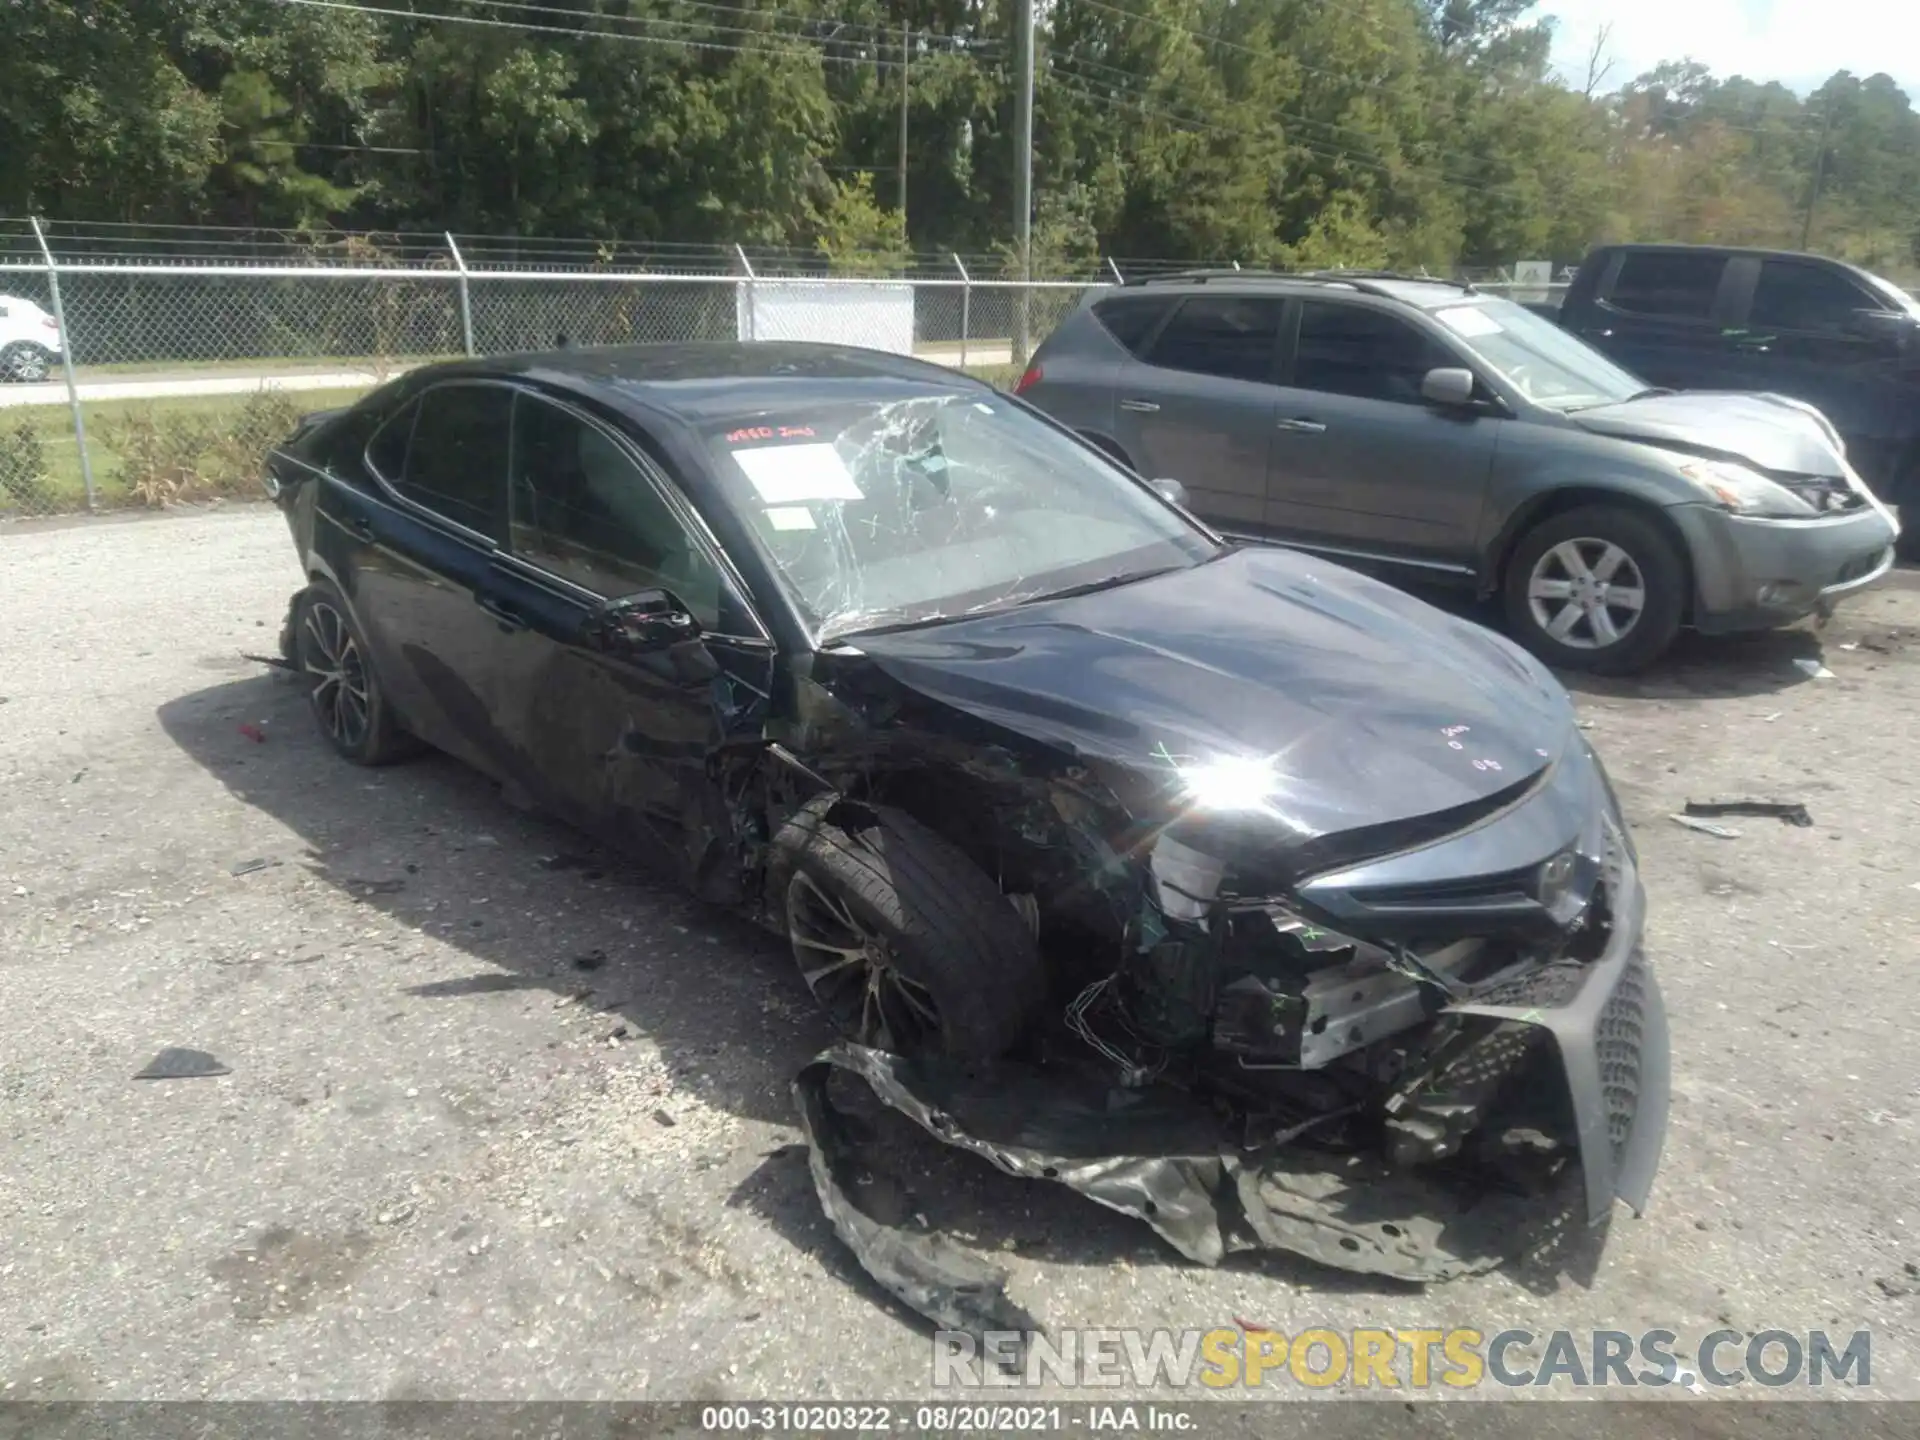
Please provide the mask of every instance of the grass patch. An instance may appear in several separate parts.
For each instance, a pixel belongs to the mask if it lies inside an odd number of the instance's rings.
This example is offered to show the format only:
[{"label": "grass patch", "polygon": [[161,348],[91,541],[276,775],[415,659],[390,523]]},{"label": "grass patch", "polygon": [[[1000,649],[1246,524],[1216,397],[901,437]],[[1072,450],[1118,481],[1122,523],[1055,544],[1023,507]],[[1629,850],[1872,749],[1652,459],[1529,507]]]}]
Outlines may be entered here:
[{"label": "grass patch", "polygon": [[[150,507],[229,496],[258,497],[266,452],[290,433],[301,414],[350,404],[369,388],[288,391],[267,387],[240,395],[89,402],[82,403],[98,504],[101,508]],[[58,514],[86,509],[85,487],[69,409],[63,405],[0,410],[0,514]]]}]

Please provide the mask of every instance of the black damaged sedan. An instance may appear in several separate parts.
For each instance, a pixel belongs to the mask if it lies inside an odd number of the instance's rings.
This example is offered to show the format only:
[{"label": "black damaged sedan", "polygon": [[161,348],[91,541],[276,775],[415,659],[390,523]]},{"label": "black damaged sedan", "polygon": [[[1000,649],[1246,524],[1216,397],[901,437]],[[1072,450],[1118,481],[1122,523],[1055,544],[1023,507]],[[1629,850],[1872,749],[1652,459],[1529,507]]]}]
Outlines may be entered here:
[{"label": "black damaged sedan", "polygon": [[424,367],[304,424],[269,461],[306,577],[282,636],[327,741],[350,761],[381,765],[428,745],[784,936],[806,983],[847,1040],[797,1084],[821,1193],[841,1233],[894,1291],[949,1323],[993,1318],[992,1283],[954,1285],[952,1264],[861,1211],[844,1179],[852,1141],[825,1097],[826,1072],[850,1070],[941,1139],[1140,1216],[1196,1261],[1263,1244],[1363,1270],[1429,1280],[1509,1259],[1524,1215],[1645,1206],[1666,1127],[1668,1054],[1661,997],[1641,951],[1643,888],[1610,783],[1550,673],[1506,639],[1315,557],[1224,543],[1176,502],[1018,400],[933,364],[827,345],[715,344],[558,351]]}]

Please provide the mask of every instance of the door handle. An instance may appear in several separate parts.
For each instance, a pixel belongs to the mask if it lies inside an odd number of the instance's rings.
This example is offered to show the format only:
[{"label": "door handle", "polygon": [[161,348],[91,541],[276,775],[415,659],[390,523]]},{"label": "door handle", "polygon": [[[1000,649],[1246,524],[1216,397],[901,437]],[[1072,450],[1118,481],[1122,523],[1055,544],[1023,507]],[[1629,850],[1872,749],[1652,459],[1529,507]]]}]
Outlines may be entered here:
[{"label": "door handle", "polygon": [[1302,417],[1283,419],[1278,422],[1276,428],[1284,432],[1319,434],[1328,430],[1325,423]]},{"label": "door handle", "polygon": [[1119,408],[1126,411],[1145,414],[1158,413],[1161,408],[1159,404],[1150,401],[1135,399],[1124,399],[1119,402]]},{"label": "door handle", "polygon": [[519,613],[500,601],[485,595],[476,595],[476,600],[480,608],[495,619],[503,631],[514,631],[526,629],[528,624]]},{"label": "door handle", "polygon": [[372,541],[374,537],[374,528],[370,518],[363,515],[351,517],[348,523],[348,528],[355,537],[365,541]]}]

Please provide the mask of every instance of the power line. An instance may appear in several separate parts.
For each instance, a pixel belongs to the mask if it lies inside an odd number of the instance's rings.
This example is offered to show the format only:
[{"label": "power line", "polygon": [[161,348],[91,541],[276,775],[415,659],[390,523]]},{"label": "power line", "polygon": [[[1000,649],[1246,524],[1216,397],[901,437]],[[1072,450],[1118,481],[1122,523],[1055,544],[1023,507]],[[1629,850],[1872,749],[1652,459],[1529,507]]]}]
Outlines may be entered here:
[{"label": "power line", "polygon": [[1103,0],[1073,0],[1073,3],[1137,22],[1156,26],[1206,44],[1236,51],[1260,58],[1284,60],[1297,70],[1369,89],[1379,88],[1393,82],[1389,77],[1367,80],[1357,80],[1351,74],[1308,65],[1289,54],[1276,50],[1265,50],[1220,36],[1193,29],[1173,21],[1107,3]]},{"label": "power line", "polygon": [[[823,63],[878,67],[882,69],[896,69],[902,61],[868,57],[832,56],[802,44],[785,47],[735,45],[656,35],[642,35],[610,30],[598,31],[520,21],[499,20],[440,12],[421,12],[355,4],[345,0],[275,0],[279,4],[324,9],[403,20],[438,21],[496,29],[619,41],[644,45],[666,45],[686,49],[735,54],[751,54],[792,58],[806,55]],[[771,38],[800,40],[804,37],[757,31]]]},{"label": "power line", "polygon": [[[1350,147],[1318,144],[1296,137],[1282,135],[1283,143],[1324,158],[1342,160],[1399,180],[1408,173],[1425,175],[1458,190],[1489,194],[1512,193],[1512,186],[1487,185],[1426,167],[1410,158],[1398,169],[1376,153],[1371,157]],[[1107,83],[1071,74],[1063,75],[1056,73],[1050,78],[1073,93],[1097,103],[1120,104],[1148,118],[1158,118],[1196,130],[1239,137],[1246,132],[1173,111],[1137,103],[1125,104],[1110,94],[1102,96],[1086,86]],[[1138,100],[1137,92],[1123,92]]]},{"label": "power line", "polygon": [[[1324,121],[1296,112],[1261,106],[1265,112],[1292,122],[1325,131],[1373,138],[1375,133],[1356,127]],[[1066,56],[1051,56],[1050,60],[1053,65],[1065,65],[1075,70],[1098,69],[1131,83],[1140,78],[1118,68]],[[1418,165],[1422,169],[1460,186],[1477,186],[1479,182],[1460,174],[1450,173],[1444,169]],[[1461,153],[1441,151],[1439,155],[1472,164],[1474,158]],[[1115,81],[1087,75],[1082,77],[1090,83],[1103,84],[1120,88]]]},{"label": "power line", "polygon": [[[466,6],[529,13],[551,18],[560,15],[582,22],[590,21],[610,25],[663,26],[679,29],[770,38],[797,39],[819,44],[863,43],[877,48],[897,44],[893,30],[887,28],[776,9],[765,9],[716,3],[711,0],[669,0],[677,6],[726,14],[792,20],[803,28],[793,30],[722,24],[707,20],[588,11],[561,11],[527,0],[461,0]],[[922,31],[917,38],[930,43],[958,47],[968,47],[970,38]],[[830,27],[831,34],[809,33],[806,27]],[[840,43],[839,31],[860,32]],[[461,19],[456,15],[437,15],[432,18]],[[609,33],[625,37],[627,32],[617,30]]]}]

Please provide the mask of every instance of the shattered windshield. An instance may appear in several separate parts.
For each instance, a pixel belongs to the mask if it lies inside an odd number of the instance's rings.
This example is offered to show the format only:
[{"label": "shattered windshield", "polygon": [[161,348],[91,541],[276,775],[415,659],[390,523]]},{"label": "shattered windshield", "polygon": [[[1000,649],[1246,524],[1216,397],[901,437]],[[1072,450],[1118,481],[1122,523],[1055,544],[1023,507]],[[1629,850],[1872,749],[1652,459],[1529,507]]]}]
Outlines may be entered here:
[{"label": "shattered windshield", "polygon": [[1505,299],[1489,299],[1439,309],[1434,314],[1484,362],[1535,403],[1565,411],[1627,401],[1647,388],[1645,384],[1556,323]]},{"label": "shattered windshield", "polygon": [[1002,399],[974,394],[932,394],[743,416],[707,432],[723,494],[756,532],[821,640],[883,625],[922,622],[993,609],[1196,564],[1217,552],[1217,544],[1143,486],[1075,441]]}]

